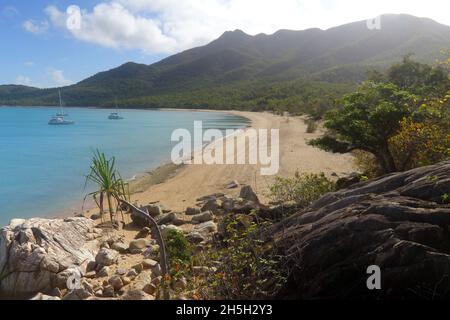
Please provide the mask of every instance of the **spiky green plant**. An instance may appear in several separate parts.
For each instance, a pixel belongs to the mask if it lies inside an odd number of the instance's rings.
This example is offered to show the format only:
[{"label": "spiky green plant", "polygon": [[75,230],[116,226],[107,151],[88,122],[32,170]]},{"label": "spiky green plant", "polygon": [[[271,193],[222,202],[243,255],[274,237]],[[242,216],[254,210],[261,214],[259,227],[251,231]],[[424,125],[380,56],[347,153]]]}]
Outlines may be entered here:
[{"label": "spiky green plant", "polygon": [[97,148],[93,155],[89,173],[86,177],[86,185],[90,181],[97,185],[97,190],[86,195],[85,199],[91,196],[99,208],[103,221],[104,209],[104,201],[106,198],[109,213],[112,224],[117,223],[115,219],[115,214],[119,209],[121,212],[121,200],[125,200],[129,201],[129,185],[121,177],[116,167],[115,157],[107,159],[104,153],[100,152]]}]

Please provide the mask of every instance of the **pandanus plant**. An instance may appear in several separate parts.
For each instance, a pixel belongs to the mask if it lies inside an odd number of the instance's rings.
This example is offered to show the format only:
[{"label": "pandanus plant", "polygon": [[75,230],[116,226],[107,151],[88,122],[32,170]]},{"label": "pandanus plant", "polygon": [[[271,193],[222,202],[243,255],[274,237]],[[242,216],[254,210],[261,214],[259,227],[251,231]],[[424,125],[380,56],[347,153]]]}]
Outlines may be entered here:
[{"label": "pandanus plant", "polygon": [[92,197],[99,208],[101,217],[103,222],[104,208],[104,202],[107,201],[108,210],[111,222],[113,225],[118,223],[115,219],[115,213],[119,210],[122,214],[122,220],[124,220],[123,213],[121,209],[121,201],[124,200],[129,201],[129,184],[123,180],[117,170],[116,165],[115,157],[107,159],[104,153],[96,150],[93,155],[89,174],[86,177],[86,185],[90,181],[97,185],[97,190],[88,194],[85,198]]}]

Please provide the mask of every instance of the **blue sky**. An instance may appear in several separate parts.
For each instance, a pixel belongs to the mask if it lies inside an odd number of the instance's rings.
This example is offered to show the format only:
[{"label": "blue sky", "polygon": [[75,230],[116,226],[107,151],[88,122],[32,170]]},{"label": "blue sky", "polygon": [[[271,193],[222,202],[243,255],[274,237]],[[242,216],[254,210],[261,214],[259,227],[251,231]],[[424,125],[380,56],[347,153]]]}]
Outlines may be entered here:
[{"label": "blue sky", "polygon": [[[192,47],[206,44],[228,30],[241,29],[250,34],[272,33],[280,29],[292,29],[299,30],[314,27],[327,28],[349,22],[373,18],[384,13],[405,13],[428,17],[450,26],[450,1],[446,0],[373,0],[369,1],[355,0],[89,0],[0,0],[0,38],[2,45],[0,52],[0,84],[23,84],[40,87],[54,87],[75,83],[98,72],[110,69],[129,61],[150,64],[172,54]],[[66,10],[71,4],[80,9],[81,24],[75,29],[68,29],[66,22],[70,17]]]}]

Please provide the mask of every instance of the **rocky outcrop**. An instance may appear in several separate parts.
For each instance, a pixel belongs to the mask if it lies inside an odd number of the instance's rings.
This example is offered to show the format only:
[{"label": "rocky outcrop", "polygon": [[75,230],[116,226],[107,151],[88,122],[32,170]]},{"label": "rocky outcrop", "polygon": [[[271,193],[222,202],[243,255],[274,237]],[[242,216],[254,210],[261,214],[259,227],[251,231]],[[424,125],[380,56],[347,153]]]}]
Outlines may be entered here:
[{"label": "rocky outcrop", "polygon": [[59,285],[69,274],[67,270],[77,268],[80,272],[84,272],[88,263],[94,260],[99,247],[98,239],[102,232],[94,227],[94,221],[85,218],[49,219],[37,219],[26,220],[13,220],[10,225],[0,230],[0,295],[10,298],[16,298],[30,297],[40,292],[46,293]]},{"label": "rocky outcrop", "polygon": [[[274,227],[271,233],[275,240],[275,244],[287,259],[284,263],[289,271],[289,280],[279,296],[293,298],[426,298],[433,299],[450,298],[450,207],[445,202],[450,191],[450,162],[445,162],[440,164],[388,175],[375,180],[357,184],[347,189],[325,195],[308,209],[292,216]],[[381,271],[381,290],[367,290],[367,268],[372,265],[379,266]]]}]

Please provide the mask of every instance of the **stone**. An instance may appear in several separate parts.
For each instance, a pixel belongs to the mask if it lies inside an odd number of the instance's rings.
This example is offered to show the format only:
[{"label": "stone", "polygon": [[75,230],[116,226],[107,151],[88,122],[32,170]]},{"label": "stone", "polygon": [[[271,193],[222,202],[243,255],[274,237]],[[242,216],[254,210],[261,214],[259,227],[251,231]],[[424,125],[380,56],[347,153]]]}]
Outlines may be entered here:
[{"label": "stone", "polygon": [[69,291],[68,294],[63,297],[62,300],[84,300],[92,296],[92,294],[87,290],[83,288],[81,289],[77,289]]},{"label": "stone", "polygon": [[123,268],[120,268],[116,270],[115,274],[121,276],[125,275],[127,272],[127,270]]},{"label": "stone", "polygon": [[[394,173],[351,185],[350,187],[326,194],[306,208],[290,215],[287,219],[272,226],[266,239],[274,239],[278,254],[287,257],[283,264],[290,267],[288,281],[281,289],[282,294],[276,297],[282,299],[322,299],[332,296],[341,299],[375,300],[418,299],[431,299],[435,297],[442,299],[450,299],[450,292],[447,286],[436,286],[448,272],[450,261],[447,229],[450,224],[450,208],[439,199],[444,190],[450,190],[450,161],[445,161],[434,165],[422,167],[403,172]],[[369,276],[366,270],[371,265],[380,266],[382,282],[387,290],[377,290],[376,294],[367,289],[366,282]]]},{"label": "stone", "polygon": [[151,269],[155,267],[158,263],[158,262],[152,259],[145,259],[142,261],[142,265],[144,269]]},{"label": "stone", "polygon": [[97,277],[108,277],[110,274],[110,268],[107,266],[105,266],[101,268],[97,273]]},{"label": "stone", "polygon": [[256,194],[251,187],[252,186],[247,185],[242,187],[240,193],[239,197],[243,199],[244,200],[251,201],[258,204],[260,203],[258,198]]},{"label": "stone", "polygon": [[156,286],[159,286],[161,284],[162,280],[162,276],[156,276],[158,277],[154,277],[151,281],[151,285],[152,284]]},{"label": "stone", "polygon": [[171,222],[177,218],[176,214],[173,212],[169,213],[168,213],[161,216],[157,219],[157,223],[160,225],[166,225],[171,224]]},{"label": "stone", "polygon": [[90,218],[95,221],[98,220],[102,219],[101,218],[101,214],[99,213],[95,213],[93,214],[92,214]]},{"label": "stone", "polygon": [[47,295],[46,295],[42,293],[38,293],[38,294],[31,298],[30,300],[45,300],[49,301],[56,300],[61,300],[61,298],[55,296]]},{"label": "stone", "polygon": [[230,182],[226,185],[226,187],[224,188],[229,189],[233,189],[238,188],[239,184],[236,180],[234,180]]},{"label": "stone", "polygon": [[185,214],[190,216],[199,214],[201,213],[200,209],[196,208],[188,207],[185,212]]},{"label": "stone", "polygon": [[144,249],[150,245],[150,241],[140,238],[142,239],[138,239],[132,240],[129,244],[129,248],[130,250],[137,249],[141,250]]},{"label": "stone", "polygon": [[128,250],[130,254],[134,255],[141,254],[146,250],[144,249],[130,249]]},{"label": "stone", "polygon": [[144,267],[142,263],[139,263],[135,265],[131,268],[134,269],[138,274],[141,273],[144,269]]},{"label": "stone", "polygon": [[120,300],[124,300],[141,301],[146,300],[148,301],[155,300],[155,297],[144,292],[145,291],[139,290],[131,290],[127,292],[126,292],[123,297],[120,298]]},{"label": "stone", "polygon": [[151,205],[153,204],[146,206],[143,211],[145,212],[147,210],[151,217],[155,218],[163,214],[163,212],[162,208],[158,205]]},{"label": "stone", "polygon": [[197,244],[203,242],[205,239],[200,233],[196,232],[190,232],[186,237],[187,240],[192,244]]},{"label": "stone", "polygon": [[12,220],[10,225],[0,229],[0,292],[5,296],[12,299],[33,296],[40,292],[48,292],[54,288],[59,273],[73,266],[79,266],[86,261],[94,260],[95,255],[98,250],[100,235],[94,232],[95,222],[90,219],[72,217],[64,219],[47,219],[35,218],[27,220],[17,219]]},{"label": "stone", "polygon": [[88,279],[92,279],[96,277],[97,275],[97,273],[95,271],[91,271],[86,273],[85,272],[84,277]]},{"label": "stone", "polygon": [[103,248],[98,253],[95,258],[97,265],[102,266],[110,266],[115,264],[119,261],[118,260],[119,255],[117,251],[111,249]]},{"label": "stone", "polygon": [[63,296],[61,290],[59,288],[55,288],[53,289],[48,293],[50,297],[51,296],[59,298],[63,298],[61,297]]},{"label": "stone", "polygon": [[198,202],[205,202],[209,200],[215,200],[224,196],[226,195],[222,193],[213,193],[215,194],[206,195],[195,200]]},{"label": "stone", "polygon": [[128,277],[124,276],[123,278],[122,276],[122,282],[124,286],[128,285],[130,284],[132,280]]},{"label": "stone", "polygon": [[127,252],[128,248],[129,247],[125,244],[121,242],[116,242],[111,246],[111,250],[112,249],[122,254]]},{"label": "stone", "polygon": [[213,221],[209,221],[196,226],[195,225],[194,231],[199,233],[203,235],[212,233],[217,232],[217,226]]},{"label": "stone", "polygon": [[146,228],[141,229],[135,237],[135,239],[144,239],[151,235],[151,229],[148,227],[144,227]]},{"label": "stone", "polygon": [[146,293],[152,295],[156,294],[157,288],[154,284],[150,283],[151,284],[146,284],[143,288],[142,290]]},{"label": "stone", "polygon": [[205,212],[209,211],[216,212],[219,208],[219,206],[216,199],[212,199],[207,201],[206,202],[203,206],[202,205],[201,212]]},{"label": "stone", "polygon": [[106,286],[102,289],[103,297],[114,297],[115,295],[115,291],[113,286],[112,285],[108,285]]},{"label": "stone", "polygon": [[133,278],[137,276],[138,274],[138,273],[135,269],[131,269],[127,274],[127,277]]},{"label": "stone", "polygon": [[[136,209],[132,208],[130,217],[134,225],[142,228],[147,227],[149,227],[149,223],[145,217],[139,212]],[[144,211],[145,213],[145,210]]]},{"label": "stone", "polygon": [[211,211],[207,211],[197,215],[192,216],[192,221],[198,223],[203,223],[205,222],[214,220],[214,216],[212,212]]},{"label": "stone", "polygon": [[108,280],[108,281],[111,286],[113,287],[115,291],[119,291],[124,285],[121,277],[117,275],[112,277]]}]

